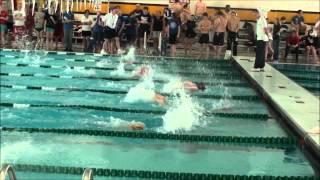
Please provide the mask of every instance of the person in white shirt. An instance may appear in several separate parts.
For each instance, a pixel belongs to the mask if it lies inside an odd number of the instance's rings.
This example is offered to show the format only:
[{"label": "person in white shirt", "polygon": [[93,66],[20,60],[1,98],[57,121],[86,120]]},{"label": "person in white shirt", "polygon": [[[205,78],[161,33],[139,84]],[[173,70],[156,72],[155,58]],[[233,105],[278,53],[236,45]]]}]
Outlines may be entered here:
[{"label": "person in white shirt", "polygon": [[17,35],[23,35],[23,34],[25,30],[25,25],[26,15],[24,9],[22,9],[22,5],[20,2],[18,5],[18,10],[17,10],[13,12],[14,24],[14,33]]},{"label": "person in white shirt", "polygon": [[198,0],[198,1],[195,5],[195,16],[200,17],[202,17],[203,13],[207,12],[207,7],[206,3],[203,2],[203,0]]},{"label": "person in white shirt", "polygon": [[119,6],[115,6],[117,7],[112,8],[110,12],[107,14],[106,15],[104,21],[104,40],[103,47],[101,51],[102,54],[108,53],[112,53],[113,48],[113,44],[112,42],[116,36],[116,27],[118,20],[118,14]]},{"label": "person in white shirt", "polygon": [[89,16],[89,10],[85,10],[85,13],[81,20],[82,25],[82,29],[83,43],[84,51],[86,52],[88,47],[91,34],[91,28],[92,20]]},{"label": "person in white shirt", "polygon": [[268,30],[266,18],[265,18],[263,10],[259,9],[256,12],[257,19],[256,30],[257,41],[256,42],[256,56],[253,71],[264,71],[265,62],[265,58],[266,44],[269,40],[268,34]]}]

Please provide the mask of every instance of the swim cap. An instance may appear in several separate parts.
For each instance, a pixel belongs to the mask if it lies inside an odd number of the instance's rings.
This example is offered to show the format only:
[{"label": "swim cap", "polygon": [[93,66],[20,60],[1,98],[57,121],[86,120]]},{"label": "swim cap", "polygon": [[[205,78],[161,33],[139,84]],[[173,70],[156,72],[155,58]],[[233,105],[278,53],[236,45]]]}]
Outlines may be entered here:
[{"label": "swim cap", "polygon": [[204,91],[206,88],[204,83],[195,83],[198,89]]}]

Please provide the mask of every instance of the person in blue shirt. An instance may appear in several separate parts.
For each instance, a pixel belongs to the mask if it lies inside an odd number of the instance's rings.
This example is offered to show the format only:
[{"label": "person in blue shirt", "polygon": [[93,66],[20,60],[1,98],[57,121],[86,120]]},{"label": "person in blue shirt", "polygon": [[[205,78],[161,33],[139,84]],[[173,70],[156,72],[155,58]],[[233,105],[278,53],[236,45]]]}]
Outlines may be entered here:
[{"label": "person in blue shirt", "polygon": [[169,19],[167,25],[167,35],[169,38],[169,42],[171,50],[171,56],[174,57],[176,56],[176,47],[177,39],[179,38],[180,34],[180,22],[178,17],[175,12],[172,15],[172,19]]},{"label": "person in blue shirt", "polygon": [[97,11],[97,16],[94,20],[92,26],[92,34],[94,41],[94,52],[98,53],[99,51],[100,53],[102,45],[103,39],[103,23],[102,16],[100,11]]},{"label": "person in blue shirt", "polygon": [[64,33],[64,41],[65,51],[72,51],[72,45],[73,31],[74,15],[71,8],[71,4],[67,9],[68,10],[63,13],[63,21],[62,19],[64,26],[63,25]]}]

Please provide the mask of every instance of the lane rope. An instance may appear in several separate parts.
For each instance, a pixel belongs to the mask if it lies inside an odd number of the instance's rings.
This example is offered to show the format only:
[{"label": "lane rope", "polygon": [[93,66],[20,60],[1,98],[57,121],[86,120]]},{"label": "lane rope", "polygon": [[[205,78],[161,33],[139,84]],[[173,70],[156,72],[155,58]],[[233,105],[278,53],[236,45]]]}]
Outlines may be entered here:
[{"label": "lane rope", "polygon": [[107,130],[84,129],[46,128],[18,128],[6,127],[2,127],[1,131],[12,132],[16,132],[39,133],[52,133],[59,134],[80,135],[99,136],[112,137],[118,137],[146,139],[176,140],[177,141],[200,142],[204,142],[226,144],[251,145],[252,146],[261,146],[269,148],[279,148],[292,147],[296,145],[297,143],[295,139],[291,137],[257,137],[235,136],[217,136],[205,135],[185,134],[163,133],[147,130],[141,131],[129,131]]},{"label": "lane rope", "polygon": [[[51,91],[62,91],[87,92],[91,92],[107,94],[126,94],[129,92],[127,91],[116,90],[96,89],[79,88],[55,87],[35,86],[14,85],[2,84],[0,84],[0,87],[3,88],[26,90],[32,90]],[[229,97],[229,99],[236,100],[256,101],[260,100],[260,97],[255,95],[234,95]],[[221,99],[226,97],[223,95],[203,94],[192,94],[192,97],[202,98],[209,99]],[[169,96],[172,94],[167,93],[157,92],[157,93],[165,96]]]},{"label": "lane rope", "polygon": [[[29,104],[17,103],[5,102],[1,102],[0,105],[1,107],[18,108],[29,108],[33,107],[36,108],[41,107],[62,108],[70,108],[83,109],[87,109],[105,111],[117,112],[138,113],[148,114],[159,115],[164,115],[166,112],[166,110],[148,110],[134,109],[120,108],[103,106],[85,105],[77,105],[55,104]],[[270,117],[269,116],[268,114],[260,113],[233,113],[218,112],[212,111],[208,111],[204,112],[204,116],[208,116],[229,117],[234,118],[253,119],[266,120]]]},{"label": "lane rope", "polygon": [[[2,72],[1,71],[0,76],[22,77],[34,77],[51,78],[70,79],[94,79],[98,80],[117,81],[138,81],[141,79],[137,78],[133,78],[117,77],[106,77],[86,76],[80,76],[60,75],[49,75],[41,74],[21,73],[17,73]],[[243,82],[235,83],[219,83],[205,82],[201,82],[211,86],[218,85],[223,86],[225,85],[237,87],[247,87],[248,85],[248,83],[241,83]],[[167,83],[170,81],[165,80],[155,79],[154,82],[159,83]],[[227,78],[225,78],[228,80],[231,80]],[[197,83],[201,83],[199,82],[194,82]]]}]

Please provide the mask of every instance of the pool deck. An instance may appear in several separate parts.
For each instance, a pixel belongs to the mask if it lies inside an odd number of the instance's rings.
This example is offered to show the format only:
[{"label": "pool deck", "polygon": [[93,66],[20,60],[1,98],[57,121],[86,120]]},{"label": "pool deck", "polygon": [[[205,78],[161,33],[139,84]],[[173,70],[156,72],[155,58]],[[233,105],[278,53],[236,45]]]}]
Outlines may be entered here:
[{"label": "pool deck", "polygon": [[253,83],[257,85],[261,93],[273,106],[279,110],[282,115],[287,119],[304,139],[304,143],[310,143],[316,150],[320,155],[320,135],[312,132],[313,131],[319,130],[320,124],[320,103],[319,99],[307,90],[297,84],[281,73],[270,65],[266,64],[263,72],[252,72],[255,57],[234,56],[233,59],[240,68],[247,76],[251,81]]}]

